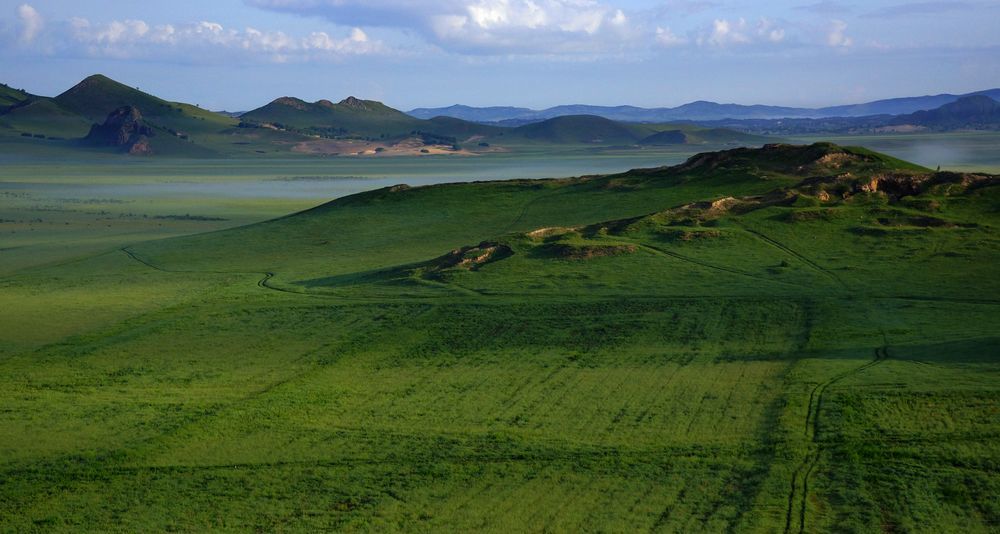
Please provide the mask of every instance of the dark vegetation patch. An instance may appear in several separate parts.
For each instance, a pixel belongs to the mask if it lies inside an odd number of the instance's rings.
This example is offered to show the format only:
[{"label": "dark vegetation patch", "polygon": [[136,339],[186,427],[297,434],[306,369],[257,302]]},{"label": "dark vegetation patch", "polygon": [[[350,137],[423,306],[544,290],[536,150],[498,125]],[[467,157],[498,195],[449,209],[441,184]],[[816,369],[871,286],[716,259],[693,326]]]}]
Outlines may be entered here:
[{"label": "dark vegetation patch", "polygon": [[845,217],[847,214],[842,210],[834,208],[823,208],[819,209],[797,209],[787,210],[776,217],[786,222],[793,223],[821,221],[831,221]]},{"label": "dark vegetation patch", "polygon": [[161,215],[152,217],[155,219],[174,220],[193,221],[225,221],[229,219],[217,217],[185,214],[183,215]]},{"label": "dark vegetation patch", "polygon": [[636,245],[586,244],[554,243],[547,243],[536,248],[535,257],[575,260],[585,260],[603,257],[614,257],[634,253],[637,249]]},{"label": "dark vegetation patch", "polygon": [[656,233],[665,240],[671,242],[688,242],[717,239],[723,237],[723,232],[716,230],[696,230],[667,228],[663,228]]}]

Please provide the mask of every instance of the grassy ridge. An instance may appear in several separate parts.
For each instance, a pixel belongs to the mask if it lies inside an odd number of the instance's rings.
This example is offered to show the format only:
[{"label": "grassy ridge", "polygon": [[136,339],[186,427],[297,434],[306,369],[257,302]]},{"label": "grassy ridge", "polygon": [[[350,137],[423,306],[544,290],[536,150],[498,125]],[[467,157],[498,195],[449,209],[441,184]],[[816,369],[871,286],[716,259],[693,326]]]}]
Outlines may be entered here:
[{"label": "grassy ridge", "polygon": [[419,130],[425,121],[418,120],[378,102],[351,98],[337,104],[324,100],[314,103],[308,103],[296,98],[283,97],[241,116],[241,120],[249,122],[278,124],[284,127],[307,131],[317,131],[331,134],[373,136],[397,136],[409,134],[412,130]]},{"label": "grassy ridge", "polygon": [[[671,532],[990,531],[1000,518],[991,496],[1000,488],[996,470],[1000,288],[991,272],[1000,252],[997,187],[988,179],[942,175],[863,151],[818,145],[703,155],[675,167],[565,180],[492,182],[374,190],[270,222],[214,233],[145,243],[105,255],[4,278],[2,325],[19,309],[60,309],[60,329],[28,339],[14,326],[3,336],[2,373],[0,524],[12,530],[482,530],[645,530]],[[912,194],[898,195],[890,180],[929,177]],[[882,193],[862,189],[878,175]]]}]

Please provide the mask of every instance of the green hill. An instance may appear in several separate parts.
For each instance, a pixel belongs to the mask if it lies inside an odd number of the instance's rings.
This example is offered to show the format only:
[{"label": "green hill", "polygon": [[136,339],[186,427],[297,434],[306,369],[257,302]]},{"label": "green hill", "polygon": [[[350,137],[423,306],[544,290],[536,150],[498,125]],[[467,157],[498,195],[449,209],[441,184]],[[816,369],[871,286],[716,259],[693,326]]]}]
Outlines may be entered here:
[{"label": "green hill", "polygon": [[10,108],[6,113],[0,114],[0,122],[7,125],[16,132],[37,134],[68,139],[83,137],[89,130],[91,123],[87,118],[61,107],[53,99],[43,98],[34,98],[23,102]]},{"label": "green hill", "polygon": [[597,116],[583,115],[571,115],[558,117],[540,122],[529,124],[515,128],[505,134],[508,138],[529,140],[533,142],[559,144],[638,145],[655,146],[693,144],[736,144],[759,145],[767,142],[767,138],[720,128],[709,129],[687,124],[640,124],[619,122]]},{"label": "green hill", "polygon": [[357,99],[351,96],[336,104],[326,100],[309,103],[296,98],[281,97],[261,108],[243,114],[240,118],[243,122],[274,125],[282,128],[335,136],[398,137],[419,129],[424,122],[375,101]]},{"label": "green hill", "polygon": [[1000,487],[997,406],[1000,399],[1000,176],[939,173],[866,150],[823,143],[806,146],[777,145],[700,154],[679,165],[604,176],[390,187],[341,198],[279,219],[222,231],[146,242],[16,273],[0,281],[0,478],[0,529],[15,532],[51,531],[624,532],[992,532],[1000,521],[995,495]]},{"label": "green hill", "polygon": [[85,117],[95,123],[100,123],[113,111],[125,106],[135,106],[149,122],[191,136],[202,134],[213,134],[224,128],[235,126],[239,121],[229,117],[182,103],[170,102],[128,86],[101,75],[93,75],[53,99],[60,107]]},{"label": "green hill", "polygon": [[654,129],[645,125],[636,125],[618,122],[596,116],[586,115],[569,115],[555,118],[514,128],[507,136],[538,142],[553,143],[608,144],[617,145],[632,144],[654,133]]},{"label": "green hill", "polygon": [[504,133],[506,129],[499,127],[480,124],[450,117],[440,116],[427,120],[420,127],[421,131],[441,135],[454,137],[459,141],[474,137],[487,137],[500,135]]},{"label": "green hill", "polygon": [[[401,263],[427,259],[426,252],[436,246],[440,252],[502,234],[509,223],[509,210],[517,211],[519,204],[530,201],[530,214],[509,229],[588,224],[599,221],[641,216],[680,204],[720,196],[750,196],[792,186],[812,176],[928,173],[927,169],[863,149],[820,143],[808,146],[768,145],[759,149],[744,148],[700,154],[677,166],[635,170],[620,174],[549,181],[480,183],[430,187],[385,189],[344,198],[288,218],[232,231],[232,240],[216,234],[163,242],[143,251],[165,261],[186,261],[189,246],[204,252],[196,261],[211,269],[231,263],[257,266],[262,269],[284,267],[294,270],[300,278],[327,275],[340,261],[360,262],[370,268],[392,264],[390,257]],[[307,245],[332,228],[343,237],[320,249]],[[466,207],[468,197],[481,197],[480,201]],[[467,224],[470,219],[485,221],[477,225]],[[393,246],[382,249],[383,240]]]},{"label": "green hill", "polygon": [[960,98],[956,101],[931,110],[920,111],[907,115],[903,115],[895,117],[889,121],[889,125],[915,125],[943,131],[967,128],[972,129],[1000,129],[1000,103],[986,95],[977,95]]},{"label": "green hill", "polygon": [[640,140],[638,144],[655,146],[660,145],[670,145],[687,144],[691,138],[688,135],[680,130],[664,130],[650,135]]},{"label": "green hill", "polygon": [[[139,110],[145,120],[157,133],[149,139],[155,154],[196,157],[217,156],[229,151],[231,133],[225,132],[238,124],[238,120],[182,103],[170,102],[127,86],[101,75],[95,75],[87,78],[55,98],[34,97],[10,108],[0,116],[0,122],[11,129],[8,135],[35,134],[70,140],[85,137],[92,125],[103,123],[113,111],[131,105]],[[76,145],[64,145],[61,149],[72,148]]]},{"label": "green hill", "polygon": [[5,84],[0,84],[0,108],[14,105],[30,99],[33,95],[17,89],[12,88]]},{"label": "green hill", "polygon": [[176,108],[166,101],[128,86],[102,75],[92,75],[53,99],[56,104],[69,111],[85,117],[93,122],[102,122],[113,110],[126,106],[134,106],[145,116],[152,118],[178,113]]}]

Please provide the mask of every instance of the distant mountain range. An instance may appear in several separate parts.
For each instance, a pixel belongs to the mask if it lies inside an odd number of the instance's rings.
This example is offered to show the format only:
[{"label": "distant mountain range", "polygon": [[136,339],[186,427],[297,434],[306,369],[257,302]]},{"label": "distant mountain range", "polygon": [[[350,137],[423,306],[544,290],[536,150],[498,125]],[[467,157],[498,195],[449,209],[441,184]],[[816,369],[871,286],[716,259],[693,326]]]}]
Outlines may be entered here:
[{"label": "distant mountain range", "polygon": [[[314,155],[387,155],[468,154],[514,150],[535,145],[573,145],[620,148],[677,145],[758,145],[768,142],[764,135],[790,135],[806,133],[849,133],[940,131],[968,129],[1000,129],[1000,105],[990,95],[1000,97],[1000,90],[983,91],[966,96],[943,95],[886,101],[820,110],[758,106],[722,105],[698,101],[672,110],[644,110],[636,107],[598,108],[587,106],[561,106],[547,111],[555,116],[531,119],[509,119],[485,125],[484,118],[510,117],[519,108],[448,108],[476,120],[444,116],[420,118],[375,101],[349,97],[335,103],[329,100],[310,102],[287,96],[237,116],[205,110],[193,105],[167,101],[101,75],[94,74],[56,97],[38,96],[0,84],[0,140],[57,148],[142,155],[168,155],[188,157],[211,157],[303,154]],[[823,118],[732,118],[721,120],[695,119],[715,115],[786,115],[796,113],[853,113],[876,110],[907,110],[944,101],[942,105],[905,113]]]},{"label": "distant mountain range", "polygon": [[965,96],[936,108],[897,115],[885,114],[853,117],[758,119],[729,119],[709,121],[691,121],[703,127],[731,129],[757,135],[772,135],[777,136],[811,134],[864,134],[897,132],[901,133],[932,132],[943,132],[961,130],[1000,130],[1000,103],[985,94]]},{"label": "distant mountain range", "polygon": [[949,130],[957,128],[986,129],[996,129],[1000,123],[1000,102],[986,95],[975,95],[962,98],[956,101],[934,109],[918,111],[907,115],[896,116],[890,121],[890,125],[908,125],[921,126],[933,130]]},{"label": "distant mountain range", "polygon": [[635,122],[706,121],[729,119],[757,119],[859,117],[877,115],[898,115],[936,108],[968,96],[984,95],[1000,100],[1000,88],[959,95],[946,94],[888,99],[859,104],[816,108],[804,108],[758,105],[721,104],[707,101],[699,101],[672,108],[643,108],[631,106],[617,106],[613,107],[582,105],[563,105],[541,110],[513,107],[473,107],[461,105],[439,108],[418,108],[407,112],[413,117],[427,119],[439,116],[445,116],[483,123],[508,124],[523,124],[568,115],[594,115],[618,121]]},{"label": "distant mountain range", "polygon": [[312,103],[293,97],[281,97],[257,109],[237,115],[208,111],[189,104],[167,101],[101,75],[92,75],[56,97],[44,97],[0,85],[0,140],[39,144],[46,147],[144,155],[166,155],[190,157],[214,157],[240,155],[308,154],[313,155],[381,155],[467,154],[516,149],[531,144],[575,144],[597,146],[629,146],[691,144],[736,145],[758,145],[767,141],[761,137],[719,128],[704,128],[693,125],[626,123],[592,115],[561,116],[519,127],[502,127],[447,117],[419,119],[375,101],[349,97],[337,103],[324,99]]}]

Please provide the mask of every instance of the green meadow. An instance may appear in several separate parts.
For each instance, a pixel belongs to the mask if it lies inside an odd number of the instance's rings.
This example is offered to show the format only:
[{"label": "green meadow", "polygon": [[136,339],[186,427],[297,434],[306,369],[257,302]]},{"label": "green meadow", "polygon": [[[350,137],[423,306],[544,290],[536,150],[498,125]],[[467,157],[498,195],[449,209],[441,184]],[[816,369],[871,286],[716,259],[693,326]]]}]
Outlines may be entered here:
[{"label": "green meadow", "polygon": [[[733,150],[691,158],[691,152],[588,150],[457,159],[135,160],[103,158],[59,165],[13,156],[0,174],[0,530],[14,532],[200,531],[892,532],[995,532],[1000,520],[1000,195],[997,176],[945,172],[860,148],[820,144]],[[971,138],[973,156],[943,164],[947,170],[996,169],[981,138]]]}]

